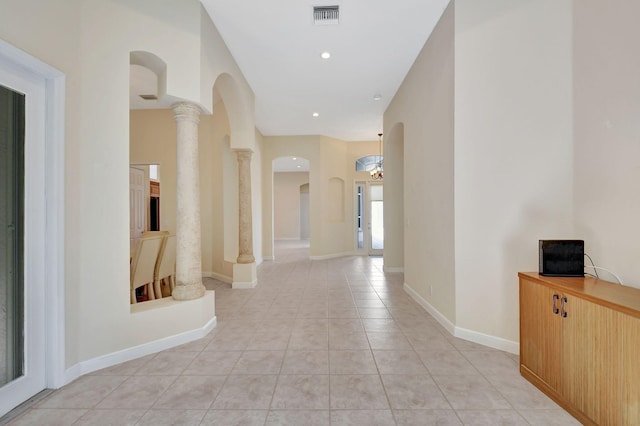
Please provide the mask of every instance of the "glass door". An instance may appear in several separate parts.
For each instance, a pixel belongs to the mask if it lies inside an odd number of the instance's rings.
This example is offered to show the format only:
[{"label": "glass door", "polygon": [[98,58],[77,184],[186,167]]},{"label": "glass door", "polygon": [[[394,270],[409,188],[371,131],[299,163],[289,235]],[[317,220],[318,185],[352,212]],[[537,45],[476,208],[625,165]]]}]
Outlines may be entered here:
[{"label": "glass door", "polygon": [[0,57],[0,417],[45,388],[45,350],[44,259],[44,181],[43,177],[44,157],[44,80],[3,62]]},{"label": "glass door", "polygon": [[369,231],[370,244],[369,255],[382,255],[384,247],[384,231],[383,208],[383,183],[369,183],[369,225]]},{"label": "glass door", "polygon": [[373,256],[378,256],[383,255],[384,243],[383,198],[383,184],[380,182],[356,182],[355,187],[355,243],[356,251],[363,252]]},{"label": "glass door", "polygon": [[24,96],[0,85],[0,162],[0,229],[2,233],[0,240],[0,387],[22,376],[24,371],[23,346],[24,301],[23,282],[23,244],[24,224],[23,220],[24,194]]}]

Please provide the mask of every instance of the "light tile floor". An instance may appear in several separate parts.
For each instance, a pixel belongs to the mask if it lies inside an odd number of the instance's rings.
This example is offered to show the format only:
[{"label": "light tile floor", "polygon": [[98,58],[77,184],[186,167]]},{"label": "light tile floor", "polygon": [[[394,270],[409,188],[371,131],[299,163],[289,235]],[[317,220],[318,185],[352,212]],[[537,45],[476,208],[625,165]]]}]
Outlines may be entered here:
[{"label": "light tile floor", "polygon": [[278,243],[275,262],[266,262],[258,267],[259,285],[253,290],[232,290],[228,284],[206,279],[206,287],[216,290],[217,327],[206,337],[188,344],[89,374],[56,391],[10,423],[14,425],[424,425],[573,425],[580,424],[520,376],[515,356],[452,337],[402,290],[403,275],[382,273],[382,258],[357,256],[310,262],[308,248],[299,242]]}]

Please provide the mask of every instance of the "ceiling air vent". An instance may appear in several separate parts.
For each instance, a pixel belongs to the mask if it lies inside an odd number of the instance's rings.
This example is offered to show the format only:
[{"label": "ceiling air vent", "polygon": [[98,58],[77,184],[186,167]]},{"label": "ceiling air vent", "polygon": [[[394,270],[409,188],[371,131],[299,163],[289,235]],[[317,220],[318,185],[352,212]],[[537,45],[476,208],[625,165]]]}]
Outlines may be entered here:
[{"label": "ceiling air vent", "polygon": [[333,6],[314,6],[313,11],[314,24],[318,25],[339,24],[339,5]]}]

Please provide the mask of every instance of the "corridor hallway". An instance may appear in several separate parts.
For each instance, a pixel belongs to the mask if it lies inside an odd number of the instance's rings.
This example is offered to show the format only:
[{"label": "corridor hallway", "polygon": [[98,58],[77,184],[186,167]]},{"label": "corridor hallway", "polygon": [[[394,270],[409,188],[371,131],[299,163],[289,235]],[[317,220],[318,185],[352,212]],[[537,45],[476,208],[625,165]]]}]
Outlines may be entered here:
[{"label": "corridor hallway", "polygon": [[328,260],[309,261],[308,242],[284,241],[276,243],[276,260],[265,262],[258,267],[258,286],[252,290],[232,290],[228,284],[206,278],[206,287],[215,290],[218,325],[204,338],[182,346],[89,374],[43,399],[10,424],[17,425],[357,425],[495,425],[500,424],[575,425],[580,424],[519,375],[517,357],[453,337],[403,291],[403,274],[382,272],[383,259],[379,257],[350,256]]}]

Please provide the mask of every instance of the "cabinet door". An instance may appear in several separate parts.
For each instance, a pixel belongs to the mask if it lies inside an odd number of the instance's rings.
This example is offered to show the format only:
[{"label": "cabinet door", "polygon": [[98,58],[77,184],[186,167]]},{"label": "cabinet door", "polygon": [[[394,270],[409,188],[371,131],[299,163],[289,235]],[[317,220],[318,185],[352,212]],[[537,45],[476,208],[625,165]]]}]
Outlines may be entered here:
[{"label": "cabinet door", "polygon": [[622,355],[622,330],[623,314],[579,298],[567,296],[564,308],[568,315],[563,319],[562,392],[567,401],[598,425],[620,425],[622,421]]},{"label": "cabinet door", "polygon": [[[561,354],[562,322],[560,316],[553,313],[554,294],[559,296],[559,293],[548,287],[523,279],[520,282],[520,356],[521,364],[537,376],[554,390],[559,391],[561,382]],[[557,306],[561,307],[558,301]]]},{"label": "cabinet door", "polygon": [[640,421],[640,360],[638,359],[640,351],[640,319],[632,317],[627,315],[623,315],[623,364],[624,368],[623,385],[623,425],[637,425]]}]

